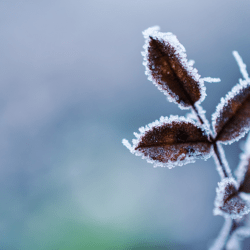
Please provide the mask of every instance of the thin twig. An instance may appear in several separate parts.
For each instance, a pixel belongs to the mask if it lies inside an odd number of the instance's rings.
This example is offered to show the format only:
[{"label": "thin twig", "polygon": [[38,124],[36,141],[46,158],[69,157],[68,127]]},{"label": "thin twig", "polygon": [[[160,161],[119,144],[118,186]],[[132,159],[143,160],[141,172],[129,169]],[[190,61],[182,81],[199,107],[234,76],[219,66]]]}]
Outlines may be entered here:
[{"label": "thin twig", "polygon": [[237,51],[234,51],[232,52],[239,67],[241,73],[243,77],[246,81],[250,81],[250,79],[248,73],[246,69],[246,65],[243,61],[241,57]]},{"label": "thin twig", "polygon": [[[224,158],[224,153],[222,147],[218,145],[214,138],[211,130],[209,128],[209,139],[213,145],[215,154],[213,156],[217,166],[217,168],[221,178],[222,179],[229,177],[232,177],[231,171],[229,167],[225,157]],[[196,115],[201,125],[205,124],[205,122],[202,118],[202,116],[203,115],[199,114],[198,108],[194,105],[193,104],[192,108]]]}]

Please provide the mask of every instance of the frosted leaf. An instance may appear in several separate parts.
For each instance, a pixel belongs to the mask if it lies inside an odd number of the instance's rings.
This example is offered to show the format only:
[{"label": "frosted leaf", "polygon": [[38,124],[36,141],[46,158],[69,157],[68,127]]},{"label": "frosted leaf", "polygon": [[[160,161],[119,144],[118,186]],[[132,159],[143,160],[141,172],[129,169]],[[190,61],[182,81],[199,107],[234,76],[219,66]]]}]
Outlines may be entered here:
[{"label": "frosted leaf", "polygon": [[193,68],[192,63],[187,61],[185,48],[171,32],[165,33],[159,32],[159,27],[153,27],[144,31],[143,34],[145,38],[145,45],[143,46],[145,50],[142,54],[144,56],[144,60],[143,64],[146,68],[146,75],[148,75],[150,80],[167,96],[169,100],[178,104],[180,108],[185,109],[189,108],[195,104],[202,102],[206,96],[204,83],[197,71],[197,69]]},{"label": "frosted leaf", "polygon": [[240,162],[235,172],[236,178],[237,176],[237,181],[240,187],[239,190],[240,192],[244,192],[250,194],[250,134],[249,134],[244,147],[244,151],[240,156]]},{"label": "frosted leaf", "polygon": [[221,79],[219,78],[203,77],[205,78],[201,78],[203,81],[211,83],[216,82],[221,82]]},{"label": "frosted leaf", "polygon": [[217,105],[216,112],[212,116],[212,121],[213,126],[216,136],[216,140],[220,141],[225,144],[230,144],[238,140],[244,136],[248,132],[250,128],[250,82],[244,81],[240,81],[240,83],[233,87],[231,91],[227,94],[225,98],[221,98],[221,102]]},{"label": "frosted leaf", "polygon": [[166,117],[161,117],[159,121],[158,120],[139,129],[140,134],[137,134],[137,139],[132,140],[133,145],[130,145],[127,140],[123,140],[123,144],[134,154],[141,157],[149,162],[154,164],[155,167],[159,166],[172,168],[177,165],[181,166],[188,163],[193,162],[197,159],[208,159],[211,155],[211,147],[212,145],[208,140],[206,132],[203,128],[196,125],[195,122],[184,117],[170,116],[170,118]]},{"label": "frosted leaf", "polygon": [[218,187],[216,190],[216,197],[215,202],[214,215],[221,215],[225,217],[230,217],[233,219],[240,218],[244,215],[249,213],[250,212],[250,208],[249,207],[243,199],[238,195],[238,191],[237,182],[232,178],[225,178],[220,182],[218,183]]}]

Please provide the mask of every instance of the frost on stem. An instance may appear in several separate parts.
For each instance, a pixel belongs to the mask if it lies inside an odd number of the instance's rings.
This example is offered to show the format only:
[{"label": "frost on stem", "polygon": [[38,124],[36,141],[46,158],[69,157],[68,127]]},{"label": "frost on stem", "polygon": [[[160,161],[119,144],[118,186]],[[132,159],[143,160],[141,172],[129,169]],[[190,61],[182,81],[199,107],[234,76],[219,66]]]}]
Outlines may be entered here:
[{"label": "frost on stem", "polygon": [[218,183],[218,187],[216,190],[216,197],[215,202],[214,215],[221,215],[225,217],[229,217],[233,219],[240,218],[244,215],[250,212],[250,210],[246,203],[240,196],[238,192],[237,182],[232,178],[225,178],[220,182]]},{"label": "frost on stem", "polygon": [[[219,174],[221,177],[221,179],[225,178],[225,176],[229,177],[233,177],[232,176],[231,170],[226,159],[225,153],[223,149],[221,144],[217,142],[217,143],[213,145],[214,155],[213,153],[214,158],[217,168],[217,170]],[[222,165],[223,167],[223,168],[221,167]],[[217,150],[217,154],[216,152]]]},{"label": "frost on stem", "polygon": [[211,83],[216,82],[221,82],[221,79],[219,78],[203,77],[205,78],[201,78],[203,81]]},{"label": "frost on stem", "polygon": [[241,57],[237,51],[234,51],[232,52],[238,65],[242,75],[245,80],[248,81],[250,80],[249,77],[248,73],[246,69],[246,63],[245,65]]},{"label": "frost on stem", "polygon": [[[214,246],[209,250],[220,250],[224,249],[229,250],[240,250],[241,248],[242,242],[245,238],[250,237],[250,226],[249,213],[237,219],[231,220],[231,227],[226,227],[224,226],[220,234],[216,240]],[[249,168],[250,164],[250,136],[249,134],[244,147],[243,152],[240,157],[240,162],[238,167],[235,172],[236,180],[237,178],[237,183],[233,182],[235,187],[239,187],[237,196],[245,203],[247,207],[250,207],[250,189],[249,185],[250,179],[250,172]],[[217,194],[217,208],[219,205],[218,203],[224,204],[223,203],[222,199],[219,199]],[[225,225],[229,223],[230,218],[226,218]],[[216,210],[220,214],[223,212]],[[234,192],[232,192],[232,197],[234,196]],[[222,192],[223,194],[223,187]]]},{"label": "frost on stem", "polygon": [[168,97],[169,101],[172,101],[178,104],[180,108],[185,109],[189,108],[195,104],[202,102],[206,96],[204,83],[196,69],[192,66],[194,62],[190,61],[188,63],[186,52],[184,47],[172,33],[165,33],[159,32],[159,27],[151,27],[143,32],[145,39],[144,52],[141,53],[144,57],[144,64],[146,68],[146,75],[148,75],[148,79],[152,81],[158,88],[161,91]]},{"label": "frost on stem", "polygon": [[172,168],[173,166],[186,164],[195,161],[195,159],[208,159],[211,155],[211,145],[203,128],[196,125],[193,121],[183,117],[174,116],[170,116],[170,118],[165,117],[161,117],[159,121],[156,121],[146,126],[139,129],[140,134],[135,133],[136,139],[132,140],[133,146],[130,145],[127,140],[123,140],[123,144],[133,153],[136,155],[141,156],[149,162],[154,164],[154,166],[159,166]]}]

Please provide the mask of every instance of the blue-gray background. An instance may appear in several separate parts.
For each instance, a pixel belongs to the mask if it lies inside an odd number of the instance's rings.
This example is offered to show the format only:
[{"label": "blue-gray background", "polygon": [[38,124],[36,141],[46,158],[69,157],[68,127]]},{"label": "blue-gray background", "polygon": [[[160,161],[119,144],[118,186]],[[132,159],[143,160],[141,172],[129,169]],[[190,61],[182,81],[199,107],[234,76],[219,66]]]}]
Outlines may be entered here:
[{"label": "blue-gray background", "polygon": [[[206,249],[218,233],[223,223],[223,218],[212,214],[215,191],[219,178],[213,159],[172,169],[156,168],[130,153],[121,143],[122,138],[132,139],[134,130],[163,116],[173,114],[186,115],[177,106],[169,102],[144,75],[141,52],[144,41],[141,32],[152,25],[159,25],[164,32],[174,32],[186,49],[189,59],[195,59],[195,65],[202,77],[221,77],[222,83],[207,83],[207,97],[203,103],[209,119],[219,101],[238,81],[240,74],[231,52],[237,49],[250,69],[249,1],[151,0],[129,0],[125,1],[105,0],[68,0],[34,1],[0,0],[0,9],[0,183],[0,250],[52,249],[187,249]],[[237,166],[240,152],[240,142],[224,147],[230,165],[233,169]]]}]

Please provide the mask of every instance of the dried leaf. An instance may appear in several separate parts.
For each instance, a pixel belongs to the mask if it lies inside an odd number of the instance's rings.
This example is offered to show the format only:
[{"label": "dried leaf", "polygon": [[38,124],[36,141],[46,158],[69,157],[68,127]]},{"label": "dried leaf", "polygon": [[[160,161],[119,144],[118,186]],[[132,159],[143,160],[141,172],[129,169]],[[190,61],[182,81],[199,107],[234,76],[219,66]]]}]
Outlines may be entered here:
[{"label": "dried leaf", "polygon": [[148,162],[152,163],[156,166],[165,166],[172,168],[173,166],[186,164],[190,162],[194,162],[195,159],[208,159],[211,155],[211,144],[208,140],[206,133],[202,128],[197,126],[194,122],[183,117],[173,116],[169,118],[161,117],[160,121],[157,121],[149,125],[144,128],[140,128],[140,134],[135,134],[137,138],[133,140],[133,146],[130,145],[127,140],[123,140],[123,144],[129,148],[131,152],[148,160]]},{"label": "dried leaf", "polygon": [[241,192],[250,193],[250,159],[248,159],[247,170],[245,174],[245,176],[244,180],[241,184],[239,190]]},{"label": "dried leaf", "polygon": [[225,217],[230,217],[233,219],[240,218],[244,215],[249,213],[250,211],[249,207],[246,203],[244,199],[239,195],[237,187],[237,182],[232,178],[226,178],[217,184],[220,186],[216,189],[217,194],[215,202],[215,206],[214,213],[216,215],[222,215]]},{"label": "dried leaf", "polygon": [[146,67],[146,73],[153,82],[158,88],[162,92],[169,97],[169,100],[179,104],[179,108],[189,108],[199,101],[200,102],[204,100],[205,96],[205,89],[203,81],[198,74],[196,69],[192,67],[192,62],[188,63],[186,56],[185,49],[182,44],[180,44],[177,38],[171,33],[164,33],[158,32],[158,27],[152,27],[143,32],[146,42],[144,46],[145,52],[141,53],[144,55],[144,64]]},{"label": "dried leaf", "polygon": [[250,127],[250,83],[246,81],[240,81],[240,83],[235,86],[227,95],[225,98],[221,98],[221,101],[217,107],[215,112],[212,117],[213,123],[213,127],[216,134],[216,140],[220,141],[226,144],[230,144],[235,141],[240,139],[242,137],[249,131]]},{"label": "dried leaf", "polygon": [[248,137],[244,146],[244,151],[240,156],[240,162],[235,172],[236,178],[237,176],[237,181],[240,187],[239,186],[239,191],[242,192],[244,192],[250,194],[250,135],[248,135]]},{"label": "dried leaf", "polygon": [[246,158],[243,154],[241,161],[237,170],[236,175],[238,178],[238,182],[240,185],[239,191],[242,192],[244,192],[250,194],[250,159],[249,154]]}]

